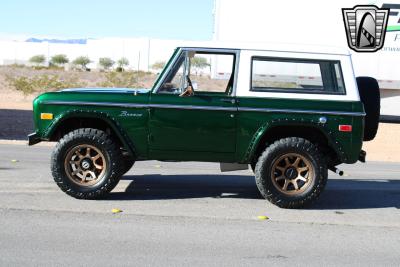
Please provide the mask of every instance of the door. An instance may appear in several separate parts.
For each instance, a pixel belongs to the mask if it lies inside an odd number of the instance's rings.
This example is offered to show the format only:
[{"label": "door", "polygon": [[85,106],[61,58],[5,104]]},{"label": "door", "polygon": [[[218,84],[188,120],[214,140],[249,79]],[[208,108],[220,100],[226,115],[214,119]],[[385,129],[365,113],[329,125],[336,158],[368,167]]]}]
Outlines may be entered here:
[{"label": "door", "polygon": [[[157,90],[150,95],[150,115],[149,126],[150,134],[149,141],[150,153],[155,159],[160,152],[163,157],[171,159],[192,160],[206,160],[214,155],[213,159],[218,159],[218,154],[234,154],[236,150],[236,126],[237,106],[233,92],[235,71],[236,53],[224,51],[193,51],[183,50],[177,58]],[[205,155],[209,158],[202,159]]]}]

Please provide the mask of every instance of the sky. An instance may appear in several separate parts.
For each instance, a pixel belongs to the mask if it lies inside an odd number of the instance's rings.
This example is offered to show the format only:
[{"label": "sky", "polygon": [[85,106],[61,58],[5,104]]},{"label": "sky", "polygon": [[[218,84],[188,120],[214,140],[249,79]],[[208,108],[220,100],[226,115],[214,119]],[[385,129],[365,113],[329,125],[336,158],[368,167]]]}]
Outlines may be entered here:
[{"label": "sky", "polygon": [[13,0],[11,1],[1,1],[0,6],[1,13],[0,18],[0,36],[77,38],[129,37],[145,37],[165,39],[200,40],[211,40],[213,31],[213,10],[214,0],[110,0]]}]

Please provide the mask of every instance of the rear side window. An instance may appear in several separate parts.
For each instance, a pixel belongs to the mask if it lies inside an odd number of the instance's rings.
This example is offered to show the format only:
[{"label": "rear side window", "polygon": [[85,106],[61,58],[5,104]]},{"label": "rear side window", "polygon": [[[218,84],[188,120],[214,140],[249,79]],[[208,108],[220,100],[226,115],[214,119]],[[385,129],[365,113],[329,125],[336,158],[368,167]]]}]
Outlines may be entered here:
[{"label": "rear side window", "polygon": [[345,90],[340,63],[339,61],[311,60],[256,57],[252,57],[251,91],[269,91],[276,92],[299,93],[341,94],[345,94]]}]

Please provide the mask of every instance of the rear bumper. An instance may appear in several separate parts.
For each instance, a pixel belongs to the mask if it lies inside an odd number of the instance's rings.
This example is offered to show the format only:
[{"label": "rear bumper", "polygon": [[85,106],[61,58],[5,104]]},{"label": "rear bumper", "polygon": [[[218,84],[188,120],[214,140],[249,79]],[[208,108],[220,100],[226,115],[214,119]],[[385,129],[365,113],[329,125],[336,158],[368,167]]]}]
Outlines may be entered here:
[{"label": "rear bumper", "polygon": [[31,146],[36,144],[42,141],[41,140],[41,139],[36,132],[34,133],[32,133],[28,135],[28,145]]}]

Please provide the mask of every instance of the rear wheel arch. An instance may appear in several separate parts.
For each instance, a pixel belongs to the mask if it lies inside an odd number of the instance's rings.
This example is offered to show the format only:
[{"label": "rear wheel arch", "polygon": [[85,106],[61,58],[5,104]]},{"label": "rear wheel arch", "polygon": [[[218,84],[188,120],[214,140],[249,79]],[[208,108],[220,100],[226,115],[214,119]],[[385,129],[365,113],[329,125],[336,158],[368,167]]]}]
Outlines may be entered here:
[{"label": "rear wheel arch", "polygon": [[331,139],[325,131],[319,127],[314,125],[300,124],[280,124],[269,127],[265,127],[258,136],[257,141],[254,143],[253,152],[250,159],[250,163],[255,163],[266,148],[268,146],[278,140],[285,138],[292,137],[296,137],[305,139],[317,145],[322,149],[323,153],[329,157],[329,165],[335,165],[339,164],[342,160],[342,156],[339,149],[332,144]]},{"label": "rear wheel arch", "polygon": [[125,133],[121,126],[106,113],[98,112],[87,112],[73,111],[55,120],[51,126],[48,129],[45,135],[48,137],[49,141],[58,141],[66,134],[74,130],[81,128],[91,128],[101,130],[105,132],[114,137],[121,147],[122,147],[133,157],[135,157],[135,149],[133,144],[125,134]]}]

